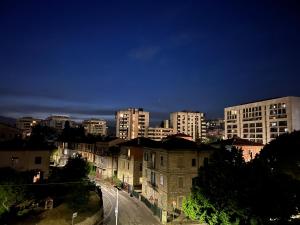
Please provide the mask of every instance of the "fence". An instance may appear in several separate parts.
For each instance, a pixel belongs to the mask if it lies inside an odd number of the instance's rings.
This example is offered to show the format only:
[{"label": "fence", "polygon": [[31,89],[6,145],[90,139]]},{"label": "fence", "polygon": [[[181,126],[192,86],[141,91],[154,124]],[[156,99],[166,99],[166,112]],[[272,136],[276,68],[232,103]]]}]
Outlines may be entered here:
[{"label": "fence", "polygon": [[162,215],[162,210],[154,204],[153,204],[146,199],[146,198],[141,195],[141,201],[152,211],[154,215],[158,216],[161,221]]}]

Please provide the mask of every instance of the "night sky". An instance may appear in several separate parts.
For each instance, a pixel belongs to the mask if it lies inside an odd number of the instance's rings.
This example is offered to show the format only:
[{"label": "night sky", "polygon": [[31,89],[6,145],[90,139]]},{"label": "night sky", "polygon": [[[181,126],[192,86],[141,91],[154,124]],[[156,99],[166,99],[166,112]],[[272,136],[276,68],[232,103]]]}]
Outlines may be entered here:
[{"label": "night sky", "polygon": [[195,110],[205,112],[208,118],[223,117],[224,107],[254,100],[289,95],[300,96],[300,7],[297,1],[223,1],[172,1],[148,1],[144,0],[132,1],[88,1],[50,0],[22,1],[0,0],[0,115],[15,117],[30,115],[43,118],[51,114],[66,114],[78,119],[94,117],[112,119],[116,110],[129,107],[142,107],[150,112],[151,121],[168,118],[169,112],[181,110]]}]

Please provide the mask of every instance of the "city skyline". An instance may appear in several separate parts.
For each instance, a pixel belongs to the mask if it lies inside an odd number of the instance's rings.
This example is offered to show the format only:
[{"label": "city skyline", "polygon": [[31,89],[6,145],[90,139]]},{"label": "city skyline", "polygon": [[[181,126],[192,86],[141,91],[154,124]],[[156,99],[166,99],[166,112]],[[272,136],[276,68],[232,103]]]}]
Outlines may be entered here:
[{"label": "city skyline", "polygon": [[41,2],[33,1],[0,1],[0,23],[3,34],[0,38],[0,72],[1,76],[0,89],[0,115],[13,117],[30,116],[42,118],[52,114],[67,114],[76,119],[102,118],[113,122],[116,111],[130,107],[141,107],[151,112],[151,121],[167,120],[171,112],[189,110],[205,112],[207,118],[223,117],[225,107],[262,99],[280,96],[300,96],[300,91],[297,85],[300,81],[299,71],[300,47],[298,40],[300,33],[299,5],[294,1],[285,2],[269,1],[248,3],[233,1],[229,4],[219,1],[215,3],[190,1],[181,2],[136,1],[111,3],[90,1],[88,5],[81,0],[75,3],[46,1]]}]

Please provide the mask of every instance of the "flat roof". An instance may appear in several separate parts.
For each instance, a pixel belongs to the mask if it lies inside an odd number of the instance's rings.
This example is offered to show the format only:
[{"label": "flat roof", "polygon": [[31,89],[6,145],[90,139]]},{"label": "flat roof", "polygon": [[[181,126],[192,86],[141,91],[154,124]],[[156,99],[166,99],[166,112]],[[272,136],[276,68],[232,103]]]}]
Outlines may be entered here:
[{"label": "flat roof", "polygon": [[280,97],[267,98],[256,100],[257,101],[252,101],[246,102],[239,104],[231,106],[225,107],[228,108],[238,106],[250,104],[255,103],[266,101],[278,99],[283,98],[294,97],[299,98],[299,96],[282,96]]}]

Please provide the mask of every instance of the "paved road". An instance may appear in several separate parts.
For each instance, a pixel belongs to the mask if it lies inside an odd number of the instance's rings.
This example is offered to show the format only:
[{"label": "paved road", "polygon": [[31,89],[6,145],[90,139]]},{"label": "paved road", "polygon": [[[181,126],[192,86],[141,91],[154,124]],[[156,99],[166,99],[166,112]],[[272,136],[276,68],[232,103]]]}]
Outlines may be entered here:
[{"label": "paved road", "polygon": [[[127,193],[123,191],[119,191],[119,200],[118,221],[118,225],[160,225],[160,222],[144,204],[134,197],[130,197]],[[116,225],[115,217],[116,195],[116,188],[106,185],[101,184],[101,188],[103,197],[104,213],[104,218],[103,225]]]}]

